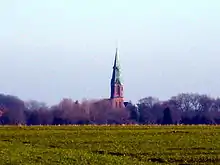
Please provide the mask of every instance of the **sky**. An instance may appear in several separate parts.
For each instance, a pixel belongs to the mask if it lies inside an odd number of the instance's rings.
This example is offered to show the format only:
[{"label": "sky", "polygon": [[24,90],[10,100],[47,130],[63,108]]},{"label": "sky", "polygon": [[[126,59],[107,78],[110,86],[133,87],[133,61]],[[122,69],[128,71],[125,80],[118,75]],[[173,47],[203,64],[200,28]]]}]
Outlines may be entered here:
[{"label": "sky", "polygon": [[108,98],[110,94],[110,82],[115,51],[118,46],[124,86],[125,100],[136,102],[140,99],[149,96],[153,96],[164,100],[183,92],[190,92],[204,94],[214,97],[220,96],[220,81],[219,77],[220,71],[220,0],[115,0],[19,0],[6,0],[0,2],[0,93],[15,95],[24,100],[37,100],[52,104],[58,103],[63,98],[71,98],[75,100]]}]

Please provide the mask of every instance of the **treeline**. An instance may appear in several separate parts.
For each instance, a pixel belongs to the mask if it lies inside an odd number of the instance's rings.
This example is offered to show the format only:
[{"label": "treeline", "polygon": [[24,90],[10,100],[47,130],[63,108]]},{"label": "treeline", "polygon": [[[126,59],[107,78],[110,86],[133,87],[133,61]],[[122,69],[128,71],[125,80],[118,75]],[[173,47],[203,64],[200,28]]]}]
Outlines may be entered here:
[{"label": "treeline", "polygon": [[118,109],[113,109],[108,100],[87,100],[80,102],[69,99],[63,99],[59,104],[49,107],[44,103],[31,100],[32,101],[24,101],[14,96],[0,94],[0,125],[15,125],[19,124],[34,125],[46,125],[79,124],[220,124],[220,99],[215,99],[207,96],[194,93],[184,93],[173,97],[168,100],[163,102],[156,98],[152,97],[147,97],[139,100],[138,104],[134,105],[128,102],[126,108]]}]

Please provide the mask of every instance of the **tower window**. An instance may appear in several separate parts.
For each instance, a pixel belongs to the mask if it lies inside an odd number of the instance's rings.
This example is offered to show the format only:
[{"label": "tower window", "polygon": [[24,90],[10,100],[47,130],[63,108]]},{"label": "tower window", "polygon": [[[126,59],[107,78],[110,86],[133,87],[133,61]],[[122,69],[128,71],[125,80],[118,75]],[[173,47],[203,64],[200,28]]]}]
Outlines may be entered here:
[{"label": "tower window", "polygon": [[121,90],[119,85],[117,88],[117,92],[120,97],[121,95]]}]

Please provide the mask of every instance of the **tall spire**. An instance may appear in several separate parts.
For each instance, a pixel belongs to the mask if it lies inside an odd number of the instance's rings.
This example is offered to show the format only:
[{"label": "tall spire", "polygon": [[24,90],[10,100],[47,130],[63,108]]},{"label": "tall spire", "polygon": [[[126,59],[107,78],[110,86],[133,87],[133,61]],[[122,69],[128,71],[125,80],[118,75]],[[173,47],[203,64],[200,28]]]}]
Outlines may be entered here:
[{"label": "tall spire", "polygon": [[115,58],[114,63],[113,69],[112,78],[111,84],[118,84],[122,85],[121,74],[121,70],[119,60],[119,55],[118,48],[116,48]]},{"label": "tall spire", "polygon": [[111,82],[111,93],[110,97],[111,99],[115,99],[117,98],[119,99],[117,104],[122,106],[123,100],[123,86],[121,78],[121,70],[119,61],[119,57],[118,48],[116,48],[116,50],[114,62],[112,75]]}]

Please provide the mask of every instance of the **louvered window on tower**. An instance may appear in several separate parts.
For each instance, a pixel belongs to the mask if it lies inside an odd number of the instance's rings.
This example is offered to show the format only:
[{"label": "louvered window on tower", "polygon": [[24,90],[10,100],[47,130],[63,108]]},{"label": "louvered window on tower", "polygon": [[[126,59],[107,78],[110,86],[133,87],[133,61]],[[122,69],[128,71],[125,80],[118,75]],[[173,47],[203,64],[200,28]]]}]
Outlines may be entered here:
[{"label": "louvered window on tower", "polygon": [[121,95],[120,86],[117,87],[118,93],[119,98]]}]

